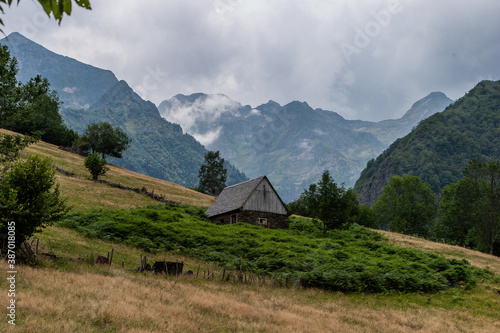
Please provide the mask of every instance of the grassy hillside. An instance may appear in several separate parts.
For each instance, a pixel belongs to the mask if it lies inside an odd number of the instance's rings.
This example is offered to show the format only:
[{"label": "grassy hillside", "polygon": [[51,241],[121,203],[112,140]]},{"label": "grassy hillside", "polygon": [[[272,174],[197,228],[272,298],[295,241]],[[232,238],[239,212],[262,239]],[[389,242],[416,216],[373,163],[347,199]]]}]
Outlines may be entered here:
[{"label": "grassy hillside", "polygon": [[[73,229],[51,226],[33,237],[39,240],[39,263],[37,267],[19,266],[16,282],[16,301],[17,327],[11,327],[4,318],[0,323],[0,332],[284,332],[487,332],[500,331],[500,278],[478,280],[477,287],[470,289],[460,283],[455,287],[431,293],[406,293],[392,292],[373,294],[331,292],[313,288],[277,287],[269,276],[265,282],[243,283],[234,278],[226,282],[202,278],[210,272],[221,272],[220,266],[180,254],[179,248],[151,253],[132,246],[100,239],[86,237]],[[114,209],[138,207],[155,203],[146,196],[81,179],[58,174],[63,194],[74,207],[73,211],[86,215],[88,210],[95,208]],[[113,166],[105,179],[132,187],[145,187],[172,200],[191,205],[208,206],[212,198],[174,184],[153,179]],[[473,264],[500,274],[500,258],[464,249],[391,234],[388,240],[397,246],[413,247],[457,259],[465,259]],[[134,273],[128,270],[136,266],[142,255],[147,255],[149,263],[158,260],[183,261],[186,269],[199,273],[198,279],[194,276],[169,277],[148,273]],[[26,153],[41,153],[52,157],[56,165],[83,178],[87,177],[81,157],[64,152],[51,145],[40,143],[27,149]],[[8,269],[6,262],[0,261],[0,307],[6,309],[8,287],[6,276]],[[112,266],[91,265],[92,253],[105,256],[112,248],[114,251]],[[248,234],[240,236],[242,240],[250,241],[252,237]],[[280,249],[285,242],[276,242],[275,247]],[[55,253],[56,259],[40,253]],[[231,271],[233,278],[239,271]]]},{"label": "grassy hillside", "polygon": [[[195,273],[200,265],[200,277],[168,277],[146,273],[138,274],[122,269],[122,261],[126,269],[135,267],[144,252],[132,247],[101,240],[89,239],[69,228],[51,227],[35,237],[40,239],[39,252],[54,252],[59,259],[47,259],[38,267],[19,266],[18,283],[17,312],[19,320],[15,330],[4,321],[0,321],[0,331],[27,332],[265,332],[489,332],[500,331],[500,306],[499,283],[481,283],[480,287],[469,290],[461,288],[430,294],[410,293],[370,294],[347,294],[310,289],[273,287],[269,279],[266,283],[242,284],[201,279],[203,272],[212,271],[219,272],[219,268],[172,252],[148,254],[148,262],[165,259],[182,261]],[[500,273],[500,259],[477,252],[414,239],[403,242],[416,241],[433,251],[446,252],[453,257],[465,255],[473,262],[477,256],[496,273]],[[93,266],[88,263],[93,248],[96,254],[104,255],[114,247],[113,266]],[[7,290],[5,275],[8,269],[4,261],[0,261],[0,290]],[[0,305],[5,308],[7,300],[6,293],[1,292]]]},{"label": "grassy hillside", "polygon": [[[158,202],[143,194],[111,187],[88,180],[90,175],[83,165],[84,157],[64,151],[53,145],[44,142],[40,142],[29,147],[23,151],[22,156],[29,154],[40,154],[51,158],[55,166],[74,174],[77,177],[70,177],[60,172],[56,173],[57,181],[60,185],[62,197],[66,197],[68,205],[72,207],[72,211],[82,211],[101,208],[114,209],[141,207],[151,204],[157,204]],[[185,204],[200,206],[209,206],[214,198],[173,183],[142,175],[120,167],[110,165],[110,170],[101,179],[133,188],[144,189],[155,194],[163,196],[165,199]],[[0,129],[1,133],[16,134],[13,132]]]}]

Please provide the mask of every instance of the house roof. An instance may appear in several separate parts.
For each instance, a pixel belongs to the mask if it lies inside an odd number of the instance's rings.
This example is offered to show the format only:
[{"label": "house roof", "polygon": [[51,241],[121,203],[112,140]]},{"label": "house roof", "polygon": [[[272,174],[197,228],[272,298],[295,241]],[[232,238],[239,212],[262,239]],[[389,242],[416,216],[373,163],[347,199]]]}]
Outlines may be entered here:
[{"label": "house roof", "polygon": [[262,176],[241,183],[226,187],[219,195],[215,200],[211,206],[207,209],[206,214],[209,217],[215,216],[242,208],[244,204],[255,189],[264,178],[270,183],[266,176]]}]

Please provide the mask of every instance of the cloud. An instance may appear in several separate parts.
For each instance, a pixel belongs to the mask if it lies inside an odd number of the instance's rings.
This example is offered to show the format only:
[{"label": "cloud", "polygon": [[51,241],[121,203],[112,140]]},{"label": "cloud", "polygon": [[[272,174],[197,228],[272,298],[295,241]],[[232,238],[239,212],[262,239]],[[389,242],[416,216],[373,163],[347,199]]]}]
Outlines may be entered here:
[{"label": "cloud", "polygon": [[[323,0],[300,1],[176,0],[167,1],[153,0],[144,3],[130,0],[91,1],[94,10],[88,11],[74,6],[72,16],[64,18],[60,27],[54,20],[48,20],[37,2],[22,1],[4,14],[5,32],[18,31],[35,41],[54,51],[114,72],[119,79],[124,79],[145,98],[157,103],[179,93],[189,94],[193,92],[222,93],[242,103],[257,106],[271,99],[283,104],[295,100],[306,101],[313,107],[335,111],[350,119],[378,120],[400,116],[417,100],[434,91],[442,91],[455,100],[483,79],[499,80],[500,76],[500,21],[496,18],[500,10],[500,2],[485,0],[472,1],[392,0],[329,1]],[[357,50],[347,59],[342,46],[354,46]]]},{"label": "cloud", "polygon": [[198,141],[203,145],[205,146],[209,145],[213,142],[219,137],[221,131],[220,127],[215,130],[206,132],[202,134],[198,133],[194,133],[193,136]]},{"label": "cloud", "polygon": [[67,93],[72,94],[77,90],[77,87],[66,87],[62,89],[62,91]]},{"label": "cloud", "polygon": [[[241,104],[232,100],[226,96],[221,94],[215,94],[213,95],[203,95],[192,102],[188,102],[184,97],[179,97],[175,96],[168,100],[170,106],[166,107],[160,106],[159,110],[162,117],[171,122],[178,123],[188,133],[194,136],[200,142],[207,146],[217,139],[221,131],[221,127],[216,125],[222,116],[230,114],[234,116],[239,116],[239,108],[242,108]],[[204,123],[203,128],[198,124]]]}]

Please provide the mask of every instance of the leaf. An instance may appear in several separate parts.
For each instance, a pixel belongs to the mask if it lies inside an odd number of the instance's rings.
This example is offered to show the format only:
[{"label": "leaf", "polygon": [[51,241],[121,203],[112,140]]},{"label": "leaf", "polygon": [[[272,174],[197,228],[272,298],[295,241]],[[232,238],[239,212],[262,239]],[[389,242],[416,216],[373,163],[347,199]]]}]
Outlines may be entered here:
[{"label": "leaf", "polygon": [[62,18],[62,14],[63,14],[61,10],[62,8],[62,3],[61,3],[57,0],[51,0],[51,9],[55,19],[59,21],[59,23],[61,22]]},{"label": "leaf", "polygon": [[39,2],[42,6],[44,10],[47,14],[48,15],[50,15],[51,11],[52,11],[51,0],[38,0]]},{"label": "leaf", "polygon": [[89,0],[75,0],[75,1],[77,5],[86,9],[91,10],[91,6]]},{"label": "leaf", "polygon": [[63,0],[62,3],[63,8],[63,12],[69,15],[71,14],[72,6],[72,0]]}]

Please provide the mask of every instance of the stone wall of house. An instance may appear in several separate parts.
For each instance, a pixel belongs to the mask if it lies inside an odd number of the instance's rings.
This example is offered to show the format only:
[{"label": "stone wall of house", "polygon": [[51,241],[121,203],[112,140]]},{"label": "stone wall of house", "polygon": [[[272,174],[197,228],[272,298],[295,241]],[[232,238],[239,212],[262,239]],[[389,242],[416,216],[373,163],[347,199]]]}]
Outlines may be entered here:
[{"label": "stone wall of house", "polygon": [[212,222],[219,224],[231,224],[236,214],[236,222],[243,222],[255,225],[269,228],[274,229],[288,229],[289,223],[288,216],[286,215],[272,213],[253,211],[240,211],[227,214],[216,216],[218,217],[211,218]]}]

